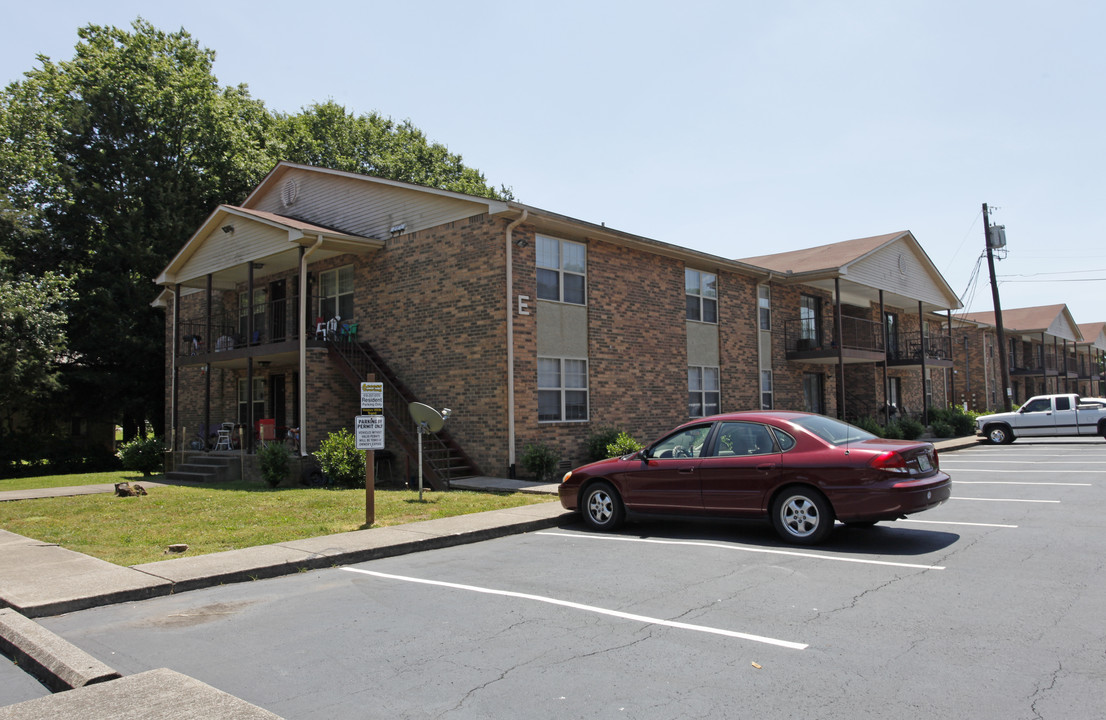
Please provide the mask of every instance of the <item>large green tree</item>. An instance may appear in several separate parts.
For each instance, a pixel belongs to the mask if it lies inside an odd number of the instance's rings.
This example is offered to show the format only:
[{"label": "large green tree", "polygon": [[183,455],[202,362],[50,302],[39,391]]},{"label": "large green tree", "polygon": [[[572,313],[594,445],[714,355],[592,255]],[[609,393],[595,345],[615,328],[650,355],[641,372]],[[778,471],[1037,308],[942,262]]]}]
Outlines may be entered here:
[{"label": "large green tree", "polygon": [[482,175],[406,121],[399,124],[376,114],[356,116],[331,101],[313,105],[296,114],[273,114],[243,86],[220,87],[212,71],[214,51],[201,47],[184,29],[167,34],[139,18],[128,29],[91,25],[81,28],[73,59],[57,62],[40,55],[37,66],[0,93],[0,250],[10,254],[13,271],[40,276],[55,270],[71,280],[76,293],[66,318],[72,362],[66,375],[84,402],[123,425],[129,439],[146,420],[160,433],[164,420],[164,316],[150,306],[156,290],[151,282],[218,203],[236,203],[281,159],[371,174],[484,196],[509,195],[488,187]]}]

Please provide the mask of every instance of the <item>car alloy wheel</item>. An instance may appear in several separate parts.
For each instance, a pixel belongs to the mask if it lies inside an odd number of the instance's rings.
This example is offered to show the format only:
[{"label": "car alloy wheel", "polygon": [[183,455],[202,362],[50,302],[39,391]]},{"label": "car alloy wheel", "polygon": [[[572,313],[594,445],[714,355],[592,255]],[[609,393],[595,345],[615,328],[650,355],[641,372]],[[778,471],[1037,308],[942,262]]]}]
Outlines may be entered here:
[{"label": "car alloy wheel", "polygon": [[798,487],[785,489],[777,498],[774,504],[772,520],[778,534],[786,541],[799,544],[815,544],[822,541],[831,531],[834,521],[832,509],[823,495],[816,490]]},{"label": "car alloy wheel", "polygon": [[584,521],[592,530],[607,531],[617,528],[623,521],[625,512],[620,498],[612,486],[605,482],[598,482],[587,487],[581,504]]}]

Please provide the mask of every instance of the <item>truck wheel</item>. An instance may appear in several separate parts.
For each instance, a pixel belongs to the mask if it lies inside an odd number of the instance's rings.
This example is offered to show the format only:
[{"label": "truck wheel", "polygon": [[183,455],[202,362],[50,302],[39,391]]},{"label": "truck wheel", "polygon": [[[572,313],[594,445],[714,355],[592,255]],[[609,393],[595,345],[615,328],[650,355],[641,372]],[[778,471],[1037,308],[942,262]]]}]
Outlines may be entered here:
[{"label": "truck wheel", "polygon": [[993,444],[1008,444],[1013,442],[1014,438],[1013,434],[1008,426],[1001,424],[989,425],[985,430],[985,434],[989,442]]}]

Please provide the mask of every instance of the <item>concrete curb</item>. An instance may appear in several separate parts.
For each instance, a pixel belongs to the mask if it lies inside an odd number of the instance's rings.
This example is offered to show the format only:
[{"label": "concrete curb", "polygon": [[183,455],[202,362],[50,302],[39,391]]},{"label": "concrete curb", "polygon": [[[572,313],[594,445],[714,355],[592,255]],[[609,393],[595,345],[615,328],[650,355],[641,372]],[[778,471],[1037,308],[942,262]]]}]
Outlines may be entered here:
[{"label": "concrete curb", "polygon": [[[560,507],[559,503],[548,503],[421,522],[409,525],[371,529],[278,544],[132,566],[136,570],[170,583],[172,594],[226,584],[272,578],[308,570],[321,569],[430,550],[456,546],[558,526],[575,516]],[[516,516],[509,522],[503,522],[504,515]]]},{"label": "concrete curb", "polygon": [[33,621],[11,609],[0,609],[0,651],[12,658],[52,691],[57,692],[120,678],[120,674],[105,664]]},{"label": "concrete curb", "polygon": [[111,681],[27,701],[0,708],[0,720],[53,720],[63,718],[130,720],[282,720],[277,715],[188,676],[163,668],[144,672]]}]

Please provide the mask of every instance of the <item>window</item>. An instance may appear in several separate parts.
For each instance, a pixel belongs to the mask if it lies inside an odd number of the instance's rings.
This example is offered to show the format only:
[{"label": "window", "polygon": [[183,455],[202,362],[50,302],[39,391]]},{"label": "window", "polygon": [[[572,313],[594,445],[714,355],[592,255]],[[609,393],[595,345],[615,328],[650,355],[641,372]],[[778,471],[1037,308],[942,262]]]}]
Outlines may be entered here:
[{"label": "window", "polygon": [[715,367],[688,367],[688,417],[702,417],[717,414],[719,410],[720,399],[719,384],[719,369]]},{"label": "window", "polygon": [[1070,410],[1071,408],[1070,398],[1066,397],[1059,396],[1055,398],[1056,411],[1064,410]]},{"label": "window", "polygon": [[765,285],[760,285],[758,289],[759,324],[760,330],[771,330],[771,290],[769,286]]},{"label": "window", "polygon": [[578,243],[546,237],[538,235],[536,241],[538,299],[585,305],[586,269],[586,246]]},{"label": "window", "polygon": [[700,321],[710,323],[717,323],[717,279],[716,275],[689,269],[685,269],[685,286],[687,313],[687,320]]},{"label": "window", "polygon": [[800,299],[800,328],[799,339],[804,342],[810,347],[821,345],[821,299],[815,296],[802,295]]},{"label": "window", "polygon": [[659,441],[649,449],[649,457],[659,459],[674,459],[700,457],[712,425],[706,424],[683,429]]},{"label": "window", "polygon": [[773,409],[773,379],[771,370],[761,370],[761,410],[769,410]]},{"label": "window", "polygon": [[345,319],[352,319],[354,315],[353,299],[354,287],[354,270],[352,265],[349,265],[320,273],[318,286],[319,304],[318,316],[328,320],[336,316]]},{"label": "window", "polygon": [[737,422],[720,423],[716,450],[715,455],[720,456],[743,456],[768,454],[778,452],[771,430],[767,426],[755,423]]},{"label": "window", "polygon": [[249,338],[249,292],[239,292],[239,333],[245,342],[256,342],[265,327],[265,319],[267,296],[267,291],[263,288],[255,288],[253,292],[253,330],[254,334],[253,339]]},{"label": "window", "polygon": [[901,378],[891,376],[888,380],[888,402],[890,405],[891,414],[905,413],[905,409],[902,404],[902,382]]},{"label": "window", "polygon": [[[253,418],[254,422],[264,417],[265,409],[265,379],[254,377],[253,382],[252,400],[253,404]],[[245,425],[248,421],[247,412],[247,380],[241,377],[238,381],[238,422]]]},{"label": "window", "polygon": [[899,359],[899,322],[897,313],[885,312],[885,322],[887,338],[887,343],[886,352],[888,357],[894,359]]},{"label": "window", "polygon": [[548,358],[538,358],[538,421],[543,422],[568,421],[586,421],[588,417],[587,361],[578,359]]},{"label": "window", "polygon": [[802,377],[804,411],[819,414],[825,414],[824,399],[824,376],[820,373],[813,373],[805,372]]}]

